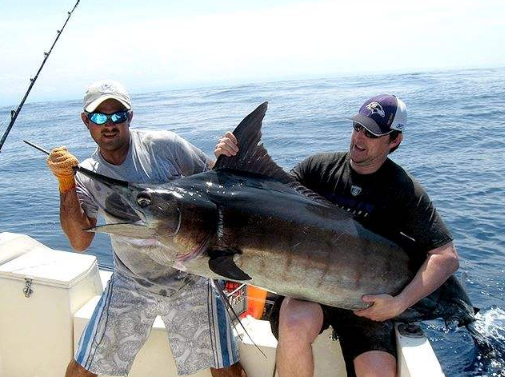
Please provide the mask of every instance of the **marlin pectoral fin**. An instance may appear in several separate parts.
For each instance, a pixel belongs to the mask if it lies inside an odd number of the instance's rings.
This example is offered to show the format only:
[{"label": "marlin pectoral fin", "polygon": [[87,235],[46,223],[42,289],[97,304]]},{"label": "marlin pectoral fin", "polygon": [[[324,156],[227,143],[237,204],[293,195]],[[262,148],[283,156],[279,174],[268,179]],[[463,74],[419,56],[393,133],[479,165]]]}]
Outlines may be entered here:
[{"label": "marlin pectoral fin", "polygon": [[232,256],[238,252],[236,251],[225,249],[226,250],[218,249],[213,249],[208,251],[209,258],[209,268],[214,272],[226,278],[240,281],[249,280],[253,279],[249,275],[240,269],[235,263]]},{"label": "marlin pectoral fin", "polygon": [[143,225],[127,223],[119,223],[117,224],[110,224],[93,227],[85,229],[83,230],[90,232],[100,233],[104,233],[123,236],[134,238],[138,238],[145,239],[155,238],[155,232],[154,230]]}]

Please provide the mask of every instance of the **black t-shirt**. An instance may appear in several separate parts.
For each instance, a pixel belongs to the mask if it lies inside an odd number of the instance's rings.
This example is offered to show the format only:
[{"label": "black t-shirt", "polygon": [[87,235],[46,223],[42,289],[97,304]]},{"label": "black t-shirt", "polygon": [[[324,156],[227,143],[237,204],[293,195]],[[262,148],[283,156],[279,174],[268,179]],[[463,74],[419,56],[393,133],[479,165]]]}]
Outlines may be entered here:
[{"label": "black t-shirt", "polygon": [[291,173],[300,183],[334,203],[341,208],[353,214],[354,218],[366,228],[398,244],[407,252],[415,268],[419,268],[426,258],[428,251],[444,245],[452,241],[452,237],[422,186],[402,168],[388,158],[377,172],[365,175],[356,173],[351,167],[348,153],[339,153],[324,153],[311,156],[296,166]]}]

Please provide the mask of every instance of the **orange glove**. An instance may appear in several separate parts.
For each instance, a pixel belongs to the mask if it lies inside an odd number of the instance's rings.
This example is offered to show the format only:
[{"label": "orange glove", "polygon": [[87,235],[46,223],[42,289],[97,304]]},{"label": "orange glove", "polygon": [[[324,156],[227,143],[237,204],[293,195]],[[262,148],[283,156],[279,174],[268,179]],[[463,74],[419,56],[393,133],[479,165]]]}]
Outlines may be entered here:
[{"label": "orange glove", "polygon": [[75,183],[73,167],[78,165],[78,161],[76,157],[70,153],[68,151],[66,147],[57,147],[52,150],[46,161],[49,167],[58,180],[59,184],[59,189],[61,193],[65,193],[73,189],[76,185]]}]

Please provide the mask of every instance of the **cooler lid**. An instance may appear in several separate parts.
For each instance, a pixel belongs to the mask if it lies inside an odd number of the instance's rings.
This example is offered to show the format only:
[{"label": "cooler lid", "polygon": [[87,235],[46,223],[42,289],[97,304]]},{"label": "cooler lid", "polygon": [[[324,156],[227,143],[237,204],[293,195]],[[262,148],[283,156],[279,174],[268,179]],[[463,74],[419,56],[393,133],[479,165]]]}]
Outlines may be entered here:
[{"label": "cooler lid", "polygon": [[7,279],[24,280],[27,278],[32,278],[34,283],[52,286],[67,288],[71,287],[85,277],[88,273],[96,264],[96,256],[86,255],[50,249],[44,246],[34,249],[0,266],[0,279]]},{"label": "cooler lid", "polygon": [[6,232],[2,232],[0,235],[0,265],[5,263],[16,258],[21,255],[37,247],[45,247],[43,244],[34,239],[27,235],[23,234],[14,233]]}]

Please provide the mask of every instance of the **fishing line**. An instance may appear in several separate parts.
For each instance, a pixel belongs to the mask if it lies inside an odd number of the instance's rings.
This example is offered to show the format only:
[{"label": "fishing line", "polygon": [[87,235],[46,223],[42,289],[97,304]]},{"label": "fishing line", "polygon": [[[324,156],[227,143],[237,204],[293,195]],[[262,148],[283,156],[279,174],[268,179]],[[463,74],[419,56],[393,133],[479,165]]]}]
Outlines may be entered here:
[{"label": "fishing line", "polygon": [[57,34],[55,39],[49,51],[44,53],[44,58],[36,74],[33,78],[30,78],[30,84],[21,102],[16,110],[11,110],[11,117],[9,125],[0,140],[0,153],[6,139],[10,132],[27,98],[39,75],[54,47],[66,26],[76,8],[81,0],[77,0],[72,10],[68,12],[68,16],[63,26],[60,30],[57,30]]}]

